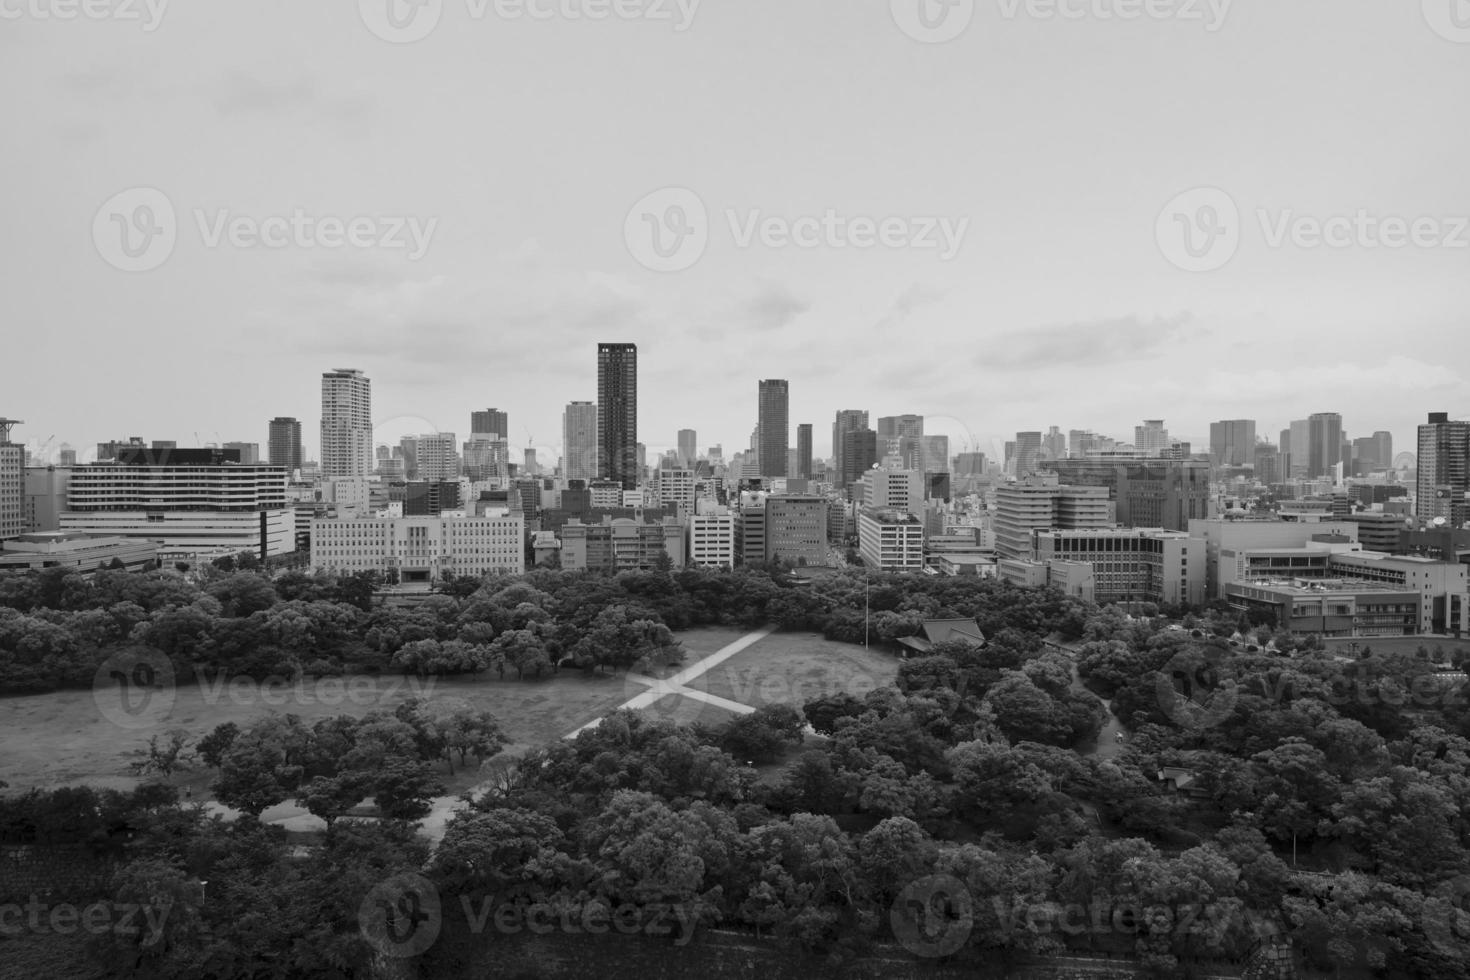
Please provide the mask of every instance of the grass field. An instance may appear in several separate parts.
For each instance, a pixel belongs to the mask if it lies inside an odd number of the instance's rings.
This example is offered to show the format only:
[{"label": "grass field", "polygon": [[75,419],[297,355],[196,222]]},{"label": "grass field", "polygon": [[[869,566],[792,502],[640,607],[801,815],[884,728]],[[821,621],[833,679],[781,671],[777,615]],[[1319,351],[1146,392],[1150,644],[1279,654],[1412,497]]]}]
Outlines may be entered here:
[{"label": "grass field", "polygon": [[827,640],[816,633],[777,633],[763,639],[690,683],[688,687],[758,708],[778,703],[799,707],[808,700],[845,693],[860,697],[875,689],[892,685],[900,663],[892,654]]}]

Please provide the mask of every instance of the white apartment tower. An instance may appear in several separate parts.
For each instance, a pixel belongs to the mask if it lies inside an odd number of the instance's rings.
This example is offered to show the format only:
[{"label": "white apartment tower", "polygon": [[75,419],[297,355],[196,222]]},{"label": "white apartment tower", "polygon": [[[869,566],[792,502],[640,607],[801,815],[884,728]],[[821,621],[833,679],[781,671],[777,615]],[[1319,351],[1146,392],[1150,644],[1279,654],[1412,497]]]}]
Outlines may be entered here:
[{"label": "white apartment tower", "polygon": [[362,371],[355,369],[338,369],[322,375],[321,470],[323,477],[369,477],[375,464],[371,412],[371,383]]}]

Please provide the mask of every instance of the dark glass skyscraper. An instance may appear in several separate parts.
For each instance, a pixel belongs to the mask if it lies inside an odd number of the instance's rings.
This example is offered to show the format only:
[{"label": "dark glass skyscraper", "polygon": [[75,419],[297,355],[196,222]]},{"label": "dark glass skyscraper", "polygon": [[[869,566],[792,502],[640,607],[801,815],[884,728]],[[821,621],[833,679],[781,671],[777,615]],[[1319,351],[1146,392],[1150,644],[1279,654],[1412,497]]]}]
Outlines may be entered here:
[{"label": "dark glass skyscraper", "polygon": [[761,478],[786,477],[788,454],[790,446],[789,417],[789,381],[772,379],[759,381],[758,458]]},{"label": "dark glass skyscraper", "polygon": [[812,479],[812,446],[813,426],[809,423],[797,425],[797,468],[796,477],[806,479]]},{"label": "dark glass skyscraper", "polygon": [[598,394],[597,419],[599,476],[621,483],[625,489],[637,489],[639,479],[637,416],[637,345],[629,343],[599,343],[598,348]]},{"label": "dark glass skyscraper", "polygon": [[[1341,460],[1342,432],[1342,416],[1336,413],[1317,413],[1308,417],[1308,478],[1332,477],[1336,466]],[[1293,445],[1292,450],[1295,454],[1299,447]]]},{"label": "dark glass skyscraper", "polygon": [[301,424],[297,419],[290,417],[278,417],[270,421],[267,452],[269,465],[286,467],[288,474],[301,469],[303,464],[303,454],[301,438]]}]

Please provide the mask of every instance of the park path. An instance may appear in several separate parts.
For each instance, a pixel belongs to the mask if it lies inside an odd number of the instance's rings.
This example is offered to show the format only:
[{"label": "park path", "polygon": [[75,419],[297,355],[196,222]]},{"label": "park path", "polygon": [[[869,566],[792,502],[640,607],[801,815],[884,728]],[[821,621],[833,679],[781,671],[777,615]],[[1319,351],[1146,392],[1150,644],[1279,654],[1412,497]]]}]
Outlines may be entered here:
[{"label": "park path", "polygon": [[[651,706],[665,696],[681,695],[740,714],[755,712],[754,707],[686,687],[691,682],[775,632],[778,627],[769,626],[750,633],[732,642],[711,655],[665,679],[658,679],[639,674],[628,674],[629,681],[646,685],[647,689],[614,709],[642,710]],[[291,831],[320,831],[325,829],[325,823],[292,801],[265,810],[261,816],[262,822],[277,825]],[[419,833],[437,844],[444,837],[445,827],[456,811],[465,805],[462,795],[434,797],[431,812],[419,824]],[[239,812],[210,799],[204,802],[206,813],[232,820],[238,817]],[[601,716],[563,736],[568,739],[599,725],[605,716]],[[472,796],[487,789],[490,783],[481,783],[467,790]]]}]

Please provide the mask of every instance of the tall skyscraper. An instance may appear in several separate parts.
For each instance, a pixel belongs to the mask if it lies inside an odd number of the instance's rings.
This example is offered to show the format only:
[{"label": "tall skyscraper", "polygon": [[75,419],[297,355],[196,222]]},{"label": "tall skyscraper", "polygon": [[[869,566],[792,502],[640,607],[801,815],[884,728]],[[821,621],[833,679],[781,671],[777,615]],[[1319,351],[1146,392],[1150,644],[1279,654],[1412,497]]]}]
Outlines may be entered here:
[{"label": "tall skyscraper", "polygon": [[0,541],[23,534],[27,528],[25,508],[25,451],[23,446],[11,442],[12,426],[24,424],[18,420],[0,418]]},{"label": "tall skyscraper", "polygon": [[1042,442],[1042,459],[1063,459],[1067,457],[1067,438],[1057,426],[1050,426]]},{"label": "tall skyscraper", "polygon": [[1138,454],[1148,456],[1158,456],[1172,444],[1163,420],[1145,420],[1142,426],[1135,427],[1135,449]]},{"label": "tall skyscraper", "polygon": [[809,422],[797,425],[797,440],[795,476],[802,479],[811,479],[813,470],[812,461],[812,448],[813,426]]},{"label": "tall skyscraper", "polygon": [[1342,417],[1336,413],[1315,413],[1308,418],[1308,477],[1314,479],[1333,476],[1337,465],[1341,460],[1342,432]]},{"label": "tall skyscraper", "polygon": [[698,457],[697,448],[697,434],[695,430],[689,429],[680,429],[677,438],[680,467],[686,469],[692,469]]},{"label": "tall skyscraper", "polygon": [[849,432],[868,430],[868,412],[859,410],[843,410],[836,413],[833,429],[833,456],[834,470],[844,487],[847,481],[845,475],[848,471],[844,461],[845,434]]},{"label": "tall skyscraper", "polygon": [[941,473],[950,472],[949,440],[947,435],[926,435],[921,438],[922,451],[918,469],[922,472],[929,473]]},{"label": "tall skyscraper", "polygon": [[294,417],[278,417],[269,422],[268,461],[269,465],[284,467],[289,475],[301,469],[303,462],[303,454],[301,436],[301,423]]},{"label": "tall skyscraper", "polygon": [[1447,413],[1430,413],[1427,424],[1418,427],[1416,516],[1425,520],[1444,518],[1451,527],[1461,527],[1470,517],[1470,510],[1466,498],[1470,491],[1470,422],[1450,420]]},{"label": "tall skyscraper", "polygon": [[1015,477],[1022,480],[1038,471],[1042,442],[1042,433],[1038,431],[1032,432],[1018,432],[1016,436],[1014,456],[1015,460]]},{"label": "tall skyscraper", "polygon": [[598,348],[598,387],[597,422],[599,459],[598,470],[601,477],[619,482],[628,490],[637,489],[641,469],[638,456],[637,397],[637,345],[629,343],[599,343]]},{"label": "tall skyscraper", "polygon": [[502,441],[508,441],[508,417],[507,413],[492,408],[482,411],[473,411],[471,417],[471,440],[495,437]]},{"label": "tall skyscraper", "polygon": [[924,416],[910,414],[879,418],[877,422],[878,452],[880,458],[891,455],[897,455],[902,459],[903,465],[917,467],[917,460],[907,458],[918,454],[918,440],[924,435]]},{"label": "tall skyscraper", "polygon": [[371,415],[371,382],[362,371],[354,369],[339,369],[322,375],[321,472],[324,477],[369,477],[375,464]]},{"label": "tall skyscraper", "polygon": [[1256,439],[1256,424],[1254,420],[1225,420],[1211,423],[1210,432],[1210,444],[1211,464],[1217,467],[1233,467],[1253,465]]},{"label": "tall skyscraper", "polygon": [[787,463],[790,446],[789,407],[789,383],[785,379],[760,380],[758,388],[758,457],[761,478],[784,477],[788,475]]},{"label": "tall skyscraper", "polygon": [[563,415],[563,447],[564,475],[569,480],[590,481],[598,477],[598,414],[596,405],[586,401],[575,401],[568,404]]},{"label": "tall skyscraper", "polygon": [[851,492],[853,485],[878,462],[878,434],[872,429],[845,430],[842,435],[842,468],[839,474],[842,488]]}]

